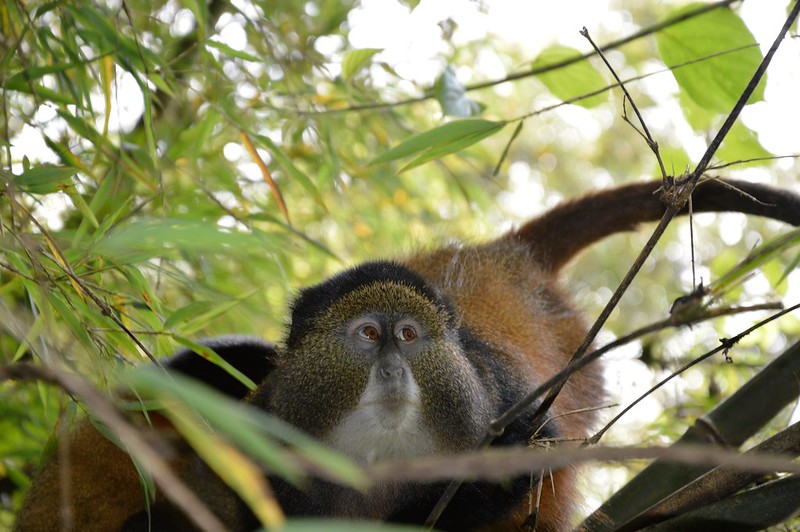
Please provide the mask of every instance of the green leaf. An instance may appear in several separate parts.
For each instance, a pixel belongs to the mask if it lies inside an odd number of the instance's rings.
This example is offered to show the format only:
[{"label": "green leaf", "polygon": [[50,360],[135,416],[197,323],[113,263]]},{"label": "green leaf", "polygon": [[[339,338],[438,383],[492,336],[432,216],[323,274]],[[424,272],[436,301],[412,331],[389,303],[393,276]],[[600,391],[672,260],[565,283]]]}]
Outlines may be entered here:
[{"label": "green leaf", "polygon": [[[564,101],[570,101],[577,97],[594,92],[605,87],[607,83],[603,77],[591,64],[588,60],[584,60],[537,75],[553,95]],[[542,51],[533,62],[532,67],[537,68],[558,63],[582,55],[578,50],[560,45],[554,45]],[[604,103],[609,99],[606,92],[572,102],[578,105],[588,108],[595,107]]]},{"label": "green leaf", "polygon": [[[660,31],[656,36],[659,51],[665,64],[675,66],[722,52],[740,49],[673,70],[673,74],[678,84],[697,104],[706,109],[720,113],[728,113],[736,102],[763,58],[753,36],[738,15],[728,8],[720,8],[702,14]],[[750,103],[763,100],[765,79],[763,79],[751,97]],[[690,4],[672,13],[670,19],[697,8],[699,4]]]},{"label": "green leaf", "polygon": [[690,166],[692,162],[686,151],[682,148],[669,145],[660,146],[659,150],[667,172],[671,175],[680,175]]},{"label": "green leaf", "polygon": [[150,70],[155,66],[164,67],[164,57],[152,51],[142,43],[127,37],[124,33],[119,31],[112,22],[114,18],[97,6],[68,4],[66,6],[72,16],[82,24],[81,36],[92,40],[99,48],[105,45],[114,50],[122,67],[135,75],[135,69],[142,72]]},{"label": "green leaf", "polygon": [[399,170],[403,172],[423,164],[427,162],[444,156],[448,154],[457,152],[497,132],[503,128],[506,123],[498,123],[496,126],[485,131],[480,131],[464,137],[448,144],[443,145],[433,146]]},{"label": "green leaf", "polygon": [[56,192],[72,184],[70,178],[79,170],[75,167],[63,166],[43,165],[33,167],[12,179],[12,183],[16,188],[30,193],[39,194],[44,194]]},{"label": "green leaf", "polygon": [[376,48],[365,48],[347,52],[341,64],[341,74],[343,79],[348,80],[361,70],[372,58],[373,56],[382,51],[382,49]]},{"label": "green leaf", "polygon": [[[718,150],[715,158],[728,162],[740,161],[770,157],[772,154],[765,149],[760,143],[756,134],[741,123],[737,121],[726,136],[719,150]],[[752,163],[745,163],[751,165],[761,165],[764,161],[755,161]]]},{"label": "green leaf", "polygon": [[33,95],[44,101],[49,101],[62,104],[70,105],[74,105],[78,102],[67,93],[50,89],[45,87],[28,82],[22,79],[10,80],[3,85],[3,91],[16,91]]},{"label": "green leaf", "polygon": [[251,54],[237,50],[221,42],[213,40],[207,40],[205,45],[211,47],[218,49],[226,55],[253,62],[259,63],[263,63],[263,60]]},{"label": "green leaf", "polygon": [[217,317],[226,313],[241,303],[240,298],[226,301],[197,301],[189,304],[177,310],[168,317],[164,324],[164,329],[178,328],[182,334],[190,334],[207,327],[212,320]]},{"label": "green leaf", "polygon": [[282,449],[278,449],[275,444],[264,436],[279,440],[290,445],[307,460],[345,484],[363,489],[367,481],[361,468],[345,457],[329,449],[286,422],[256,407],[238,402],[203,384],[175,374],[166,375],[148,366],[125,374],[124,380],[149,396],[155,397],[172,396],[196,409],[210,425],[278,474],[294,480],[300,473],[295,462],[286,460]]},{"label": "green leaf", "polygon": [[58,64],[27,68],[9,77],[9,78],[6,82],[7,85],[16,85],[30,83],[48,74],[53,74],[63,72],[67,70],[75,68],[82,65],[69,62],[58,63]]},{"label": "green leaf", "polygon": [[[451,153],[475,143],[495,133],[504,127],[508,123],[504,121],[490,121],[482,119],[466,119],[446,123],[431,130],[414,135],[371,161],[369,165],[380,164],[419,154],[417,158],[404,169],[419,165],[433,158]],[[436,153],[433,157],[428,157],[432,153]]]},{"label": "green leaf", "polygon": [[195,253],[220,253],[233,254],[238,253],[244,255],[269,248],[270,240],[264,233],[248,233],[220,228],[214,222],[208,221],[184,219],[171,220],[143,220],[132,222],[106,234],[97,244],[96,252],[119,262],[129,262],[148,259],[157,256],[165,256],[175,249]]},{"label": "green leaf", "polygon": [[754,250],[736,266],[722,276],[712,282],[709,288],[713,292],[717,292],[728,289],[730,285],[741,282],[754,271],[778,255],[795,246],[800,245],[800,228],[796,228],[760,246]]}]

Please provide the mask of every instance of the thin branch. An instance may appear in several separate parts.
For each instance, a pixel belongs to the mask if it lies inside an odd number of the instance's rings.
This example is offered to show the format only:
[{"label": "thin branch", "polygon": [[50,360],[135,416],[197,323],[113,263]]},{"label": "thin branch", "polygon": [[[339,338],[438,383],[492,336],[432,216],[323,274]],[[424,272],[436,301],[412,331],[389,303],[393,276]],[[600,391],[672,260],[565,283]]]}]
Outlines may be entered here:
[{"label": "thin branch", "polygon": [[712,350],[698,357],[684,365],[656,384],[632,402],[587,441],[587,445],[595,444],[613,425],[639,403],[675,377],[701,362],[720,352],[726,352],[730,350],[732,346],[736,344],[747,335],[773,320],[800,308],[800,304],[796,304],[773,315],[759,322],[730,339],[720,339],[720,345]]},{"label": "thin branch", "polygon": [[545,450],[522,447],[508,447],[466,452],[459,455],[395,460],[377,463],[366,468],[366,474],[372,483],[419,482],[436,482],[450,479],[499,481],[528,474],[532,471],[555,470],[571,465],[591,461],[612,462],[634,460],[650,460],[654,459],[696,466],[723,466],[729,470],[766,473],[783,472],[800,474],[800,464],[793,461],[792,457],[781,457],[770,454],[742,453],[738,451],[707,445],[675,445],[668,447],[608,447],[602,446]]},{"label": "thin branch", "polygon": [[[605,64],[624,93],[623,106],[625,110],[625,99],[629,101],[635,113],[642,128],[642,133],[648,146],[654,154],[658,162],[661,172],[662,178],[666,183],[667,177],[667,173],[665,169],[664,164],[659,152],[658,144],[652,136],[634,100],[601,49],[597,46],[591,37],[586,27],[583,27],[580,34],[587,39],[595,51],[600,57]],[[627,113],[625,113],[625,118],[626,122],[630,123],[627,117]]]}]

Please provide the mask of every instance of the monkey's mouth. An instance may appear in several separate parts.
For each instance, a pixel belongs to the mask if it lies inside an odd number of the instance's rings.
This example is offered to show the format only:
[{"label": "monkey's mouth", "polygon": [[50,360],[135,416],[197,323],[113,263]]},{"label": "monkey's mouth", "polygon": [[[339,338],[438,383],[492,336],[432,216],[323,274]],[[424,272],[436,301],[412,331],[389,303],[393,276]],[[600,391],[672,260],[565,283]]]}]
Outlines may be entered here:
[{"label": "monkey's mouth", "polygon": [[403,405],[408,406],[416,406],[416,403],[407,397],[398,395],[393,395],[371,400],[362,404],[362,406],[369,407],[381,406],[398,407]]}]

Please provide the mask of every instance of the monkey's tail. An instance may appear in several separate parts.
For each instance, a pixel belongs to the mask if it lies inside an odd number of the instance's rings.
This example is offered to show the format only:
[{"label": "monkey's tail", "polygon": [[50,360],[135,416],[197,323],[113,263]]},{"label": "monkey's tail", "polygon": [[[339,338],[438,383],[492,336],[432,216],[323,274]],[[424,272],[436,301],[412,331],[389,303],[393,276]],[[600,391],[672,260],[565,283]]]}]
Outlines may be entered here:
[{"label": "monkey's tail", "polygon": [[[526,244],[532,250],[541,266],[547,271],[556,272],[587,246],[607,236],[620,232],[634,230],[640,223],[658,221],[667,209],[659,196],[660,180],[626,185],[589,194],[562,204],[509,233],[506,238]],[[708,179],[699,183],[692,195],[692,212],[737,212],[755,215],[783,221],[796,226],[800,225],[800,195],[793,192],[765,185],[735,180]],[[679,214],[687,214],[689,209],[685,208]]]}]

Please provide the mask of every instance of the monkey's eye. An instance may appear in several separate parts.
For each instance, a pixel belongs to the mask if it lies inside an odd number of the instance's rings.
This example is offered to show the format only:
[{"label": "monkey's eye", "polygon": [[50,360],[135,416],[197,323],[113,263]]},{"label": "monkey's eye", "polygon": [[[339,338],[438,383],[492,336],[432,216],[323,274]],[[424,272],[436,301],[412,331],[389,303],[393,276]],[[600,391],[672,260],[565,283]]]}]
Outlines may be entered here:
[{"label": "monkey's eye", "polygon": [[377,342],[380,338],[380,332],[377,327],[371,324],[366,324],[358,329],[358,334],[362,339],[373,342]]},{"label": "monkey's eye", "polygon": [[405,342],[410,342],[417,339],[418,335],[416,330],[410,326],[405,326],[401,328],[397,334],[398,339]]}]

